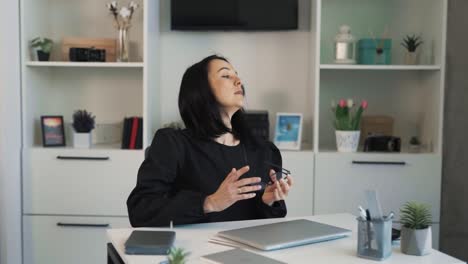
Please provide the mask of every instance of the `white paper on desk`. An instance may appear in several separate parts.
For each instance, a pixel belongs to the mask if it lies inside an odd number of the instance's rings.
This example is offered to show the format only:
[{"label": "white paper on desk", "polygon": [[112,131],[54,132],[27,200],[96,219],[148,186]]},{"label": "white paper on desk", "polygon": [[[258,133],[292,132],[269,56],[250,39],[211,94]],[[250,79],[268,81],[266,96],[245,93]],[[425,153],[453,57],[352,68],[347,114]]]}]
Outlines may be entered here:
[{"label": "white paper on desk", "polygon": [[207,255],[201,256],[200,259],[207,263],[220,264],[237,264],[241,263],[244,264],[287,264],[284,262],[278,261],[274,259],[258,254],[244,250],[240,249],[233,249],[231,250],[225,251]]}]

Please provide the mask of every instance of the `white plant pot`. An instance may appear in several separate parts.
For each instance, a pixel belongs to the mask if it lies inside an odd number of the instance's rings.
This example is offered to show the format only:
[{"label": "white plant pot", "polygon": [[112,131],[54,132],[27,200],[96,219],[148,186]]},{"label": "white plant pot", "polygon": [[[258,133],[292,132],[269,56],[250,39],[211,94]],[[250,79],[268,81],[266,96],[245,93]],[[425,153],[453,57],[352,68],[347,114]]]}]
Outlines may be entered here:
[{"label": "white plant pot", "polygon": [[405,54],[405,58],[404,58],[406,66],[407,65],[416,65],[418,60],[418,53],[416,52],[406,52]]},{"label": "white plant pot", "polygon": [[432,232],[431,227],[424,229],[419,230],[406,228],[407,227],[402,227],[401,234],[401,242],[400,249],[401,247],[401,252],[405,254],[412,255],[420,256],[429,254],[432,248]]},{"label": "white plant pot", "polygon": [[337,130],[335,131],[336,135],[336,140],[338,152],[356,152],[358,147],[360,135],[360,131],[343,131]]},{"label": "white plant pot", "polygon": [[73,132],[73,147],[76,148],[90,148],[92,144],[92,137],[91,133],[81,133]]}]

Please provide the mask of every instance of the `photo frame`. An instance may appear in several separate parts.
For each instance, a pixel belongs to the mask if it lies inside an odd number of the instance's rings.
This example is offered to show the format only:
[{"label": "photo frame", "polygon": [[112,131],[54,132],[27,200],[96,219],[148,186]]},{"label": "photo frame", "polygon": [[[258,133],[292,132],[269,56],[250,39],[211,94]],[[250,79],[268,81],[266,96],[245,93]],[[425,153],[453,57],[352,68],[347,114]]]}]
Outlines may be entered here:
[{"label": "photo frame", "polygon": [[276,121],[274,141],[275,145],[280,149],[287,150],[300,150],[301,146],[303,117],[301,113],[277,113],[276,117]]},{"label": "photo frame", "polygon": [[64,127],[63,116],[41,116],[41,124],[42,136],[43,146],[46,147],[65,146],[65,138]]}]

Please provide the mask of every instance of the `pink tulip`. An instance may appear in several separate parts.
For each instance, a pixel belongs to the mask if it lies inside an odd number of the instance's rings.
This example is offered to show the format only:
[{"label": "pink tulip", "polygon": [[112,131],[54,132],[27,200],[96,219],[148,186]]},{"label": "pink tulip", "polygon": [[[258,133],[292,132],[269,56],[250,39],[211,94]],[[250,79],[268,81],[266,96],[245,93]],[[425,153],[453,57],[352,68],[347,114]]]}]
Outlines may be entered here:
[{"label": "pink tulip", "polygon": [[339,105],[342,109],[343,108],[347,106],[347,104],[346,100],[342,99],[339,101]]},{"label": "pink tulip", "polygon": [[361,107],[364,109],[366,109],[368,106],[368,102],[365,100],[364,99],[361,103]]}]

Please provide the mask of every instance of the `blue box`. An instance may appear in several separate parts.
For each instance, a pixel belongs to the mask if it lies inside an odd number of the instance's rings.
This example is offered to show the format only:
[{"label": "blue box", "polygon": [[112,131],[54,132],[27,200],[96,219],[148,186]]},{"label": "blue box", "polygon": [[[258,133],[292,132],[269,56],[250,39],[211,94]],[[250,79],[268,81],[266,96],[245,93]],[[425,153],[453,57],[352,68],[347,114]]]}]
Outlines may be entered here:
[{"label": "blue box", "polygon": [[[384,65],[391,65],[391,57],[392,39],[360,39],[358,42],[358,64],[377,65],[379,64]],[[379,47],[380,49],[376,48]]]}]

